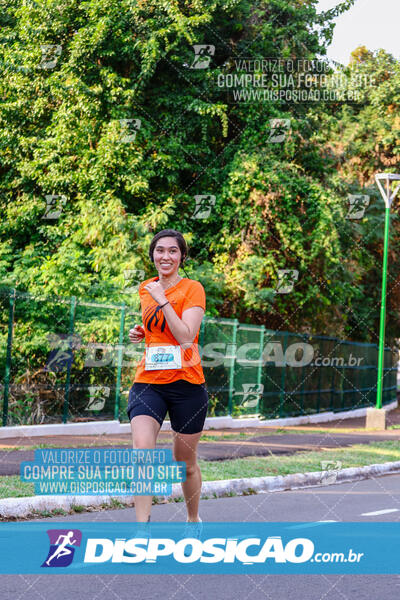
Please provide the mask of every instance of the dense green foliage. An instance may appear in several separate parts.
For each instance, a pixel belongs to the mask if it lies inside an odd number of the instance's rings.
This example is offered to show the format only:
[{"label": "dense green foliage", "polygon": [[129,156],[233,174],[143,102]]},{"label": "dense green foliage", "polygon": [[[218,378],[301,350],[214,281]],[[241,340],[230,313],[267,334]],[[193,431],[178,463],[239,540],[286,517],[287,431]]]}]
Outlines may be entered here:
[{"label": "dense green foliage", "polygon": [[[155,274],[146,254],[153,233],[170,226],[182,230],[191,247],[188,276],[201,280],[207,291],[207,313],[266,325],[275,329],[324,333],[377,342],[383,225],[382,203],[372,178],[376,170],[398,170],[400,77],[398,62],[383,52],[373,55],[364,49],[355,54],[348,70],[372,73],[378,82],[357,104],[297,105],[287,102],[232,103],[214,81],[237,57],[291,57],[311,59],[324,54],[333,32],[333,17],[354,2],[342,2],[337,9],[318,16],[314,0],[65,0],[0,0],[1,51],[0,112],[0,281],[4,285],[32,292],[121,302],[125,270],[143,269],[146,277]],[[391,341],[400,335],[398,254],[400,226],[393,217],[389,287],[389,321],[387,333]],[[348,194],[369,194],[372,200],[362,220],[347,220]],[[290,133],[282,144],[268,142],[270,118],[290,118]],[[194,44],[214,45],[216,51],[207,69],[192,69]],[[290,294],[275,294],[279,269],[298,269],[299,277]],[[215,195],[215,203],[208,219],[194,219],[195,195]],[[58,220],[44,219],[47,195],[65,196],[66,201]],[[54,68],[43,68],[42,44],[61,45]],[[141,119],[132,141],[126,144],[123,119]],[[134,296],[128,301],[136,308],[138,299]]]}]

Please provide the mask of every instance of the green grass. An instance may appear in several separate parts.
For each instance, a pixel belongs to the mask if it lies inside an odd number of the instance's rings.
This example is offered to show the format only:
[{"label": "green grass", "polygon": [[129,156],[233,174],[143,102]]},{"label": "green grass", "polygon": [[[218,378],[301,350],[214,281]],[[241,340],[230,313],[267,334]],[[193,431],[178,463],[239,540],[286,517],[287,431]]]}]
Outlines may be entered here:
[{"label": "green grass", "polygon": [[[285,456],[250,457],[223,461],[208,461],[200,460],[199,464],[201,469],[203,481],[219,480],[235,478],[256,477],[318,471],[322,471],[321,460],[341,461],[341,468],[353,467],[386,462],[400,461],[400,441],[382,441],[368,444],[359,444],[347,448],[316,451],[300,452],[293,455]],[[34,495],[34,488],[33,483],[21,482],[18,475],[0,477],[0,498],[21,497]]]},{"label": "green grass", "polygon": [[34,496],[34,484],[27,482],[21,482],[19,475],[13,475],[9,476],[0,476],[0,498],[8,498],[30,496]]},{"label": "green grass", "polygon": [[239,433],[225,433],[218,435],[216,435],[205,433],[201,436],[200,441],[216,441],[227,440],[232,441],[249,439],[253,437],[258,434],[253,433],[249,434],[250,433],[241,432]]},{"label": "green grass", "polygon": [[[287,434],[288,435],[296,435],[331,434],[338,434],[359,432],[368,433],[368,431],[360,428],[343,428],[337,429],[333,428],[317,429],[306,428],[302,429],[292,429],[279,428],[268,430],[263,429],[250,433],[241,432],[241,433],[225,433],[221,435],[203,434],[199,441],[218,441],[226,439],[230,441],[241,440],[250,440],[255,437],[279,435]],[[389,426],[388,429],[400,429],[400,425]],[[169,439],[162,441],[170,441]]]},{"label": "green grass", "polygon": [[201,469],[203,481],[224,479],[281,475],[318,471],[322,471],[321,460],[341,461],[341,468],[355,467],[387,462],[400,461],[400,441],[382,441],[368,444],[360,444],[351,446],[347,448],[318,451],[299,452],[293,455],[283,456],[249,457],[239,459],[222,461],[208,461],[200,460],[199,464]]}]

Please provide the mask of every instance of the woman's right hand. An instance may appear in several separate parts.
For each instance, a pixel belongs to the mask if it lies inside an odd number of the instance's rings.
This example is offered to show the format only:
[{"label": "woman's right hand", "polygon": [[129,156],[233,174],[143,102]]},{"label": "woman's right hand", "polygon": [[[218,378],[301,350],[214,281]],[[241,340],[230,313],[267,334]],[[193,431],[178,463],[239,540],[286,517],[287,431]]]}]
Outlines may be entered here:
[{"label": "woman's right hand", "polygon": [[145,335],[145,331],[143,327],[139,325],[135,325],[134,328],[129,330],[129,340],[133,343],[138,343],[142,341],[144,339]]}]

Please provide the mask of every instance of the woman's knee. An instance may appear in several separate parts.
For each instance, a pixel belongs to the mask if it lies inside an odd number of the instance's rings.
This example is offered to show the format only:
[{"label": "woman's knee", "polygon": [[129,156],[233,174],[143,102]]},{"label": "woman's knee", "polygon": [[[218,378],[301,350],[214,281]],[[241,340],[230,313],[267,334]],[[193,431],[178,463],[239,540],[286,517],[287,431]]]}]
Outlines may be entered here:
[{"label": "woman's knee", "polygon": [[159,430],[160,428],[159,424],[152,419],[144,419],[140,417],[135,417],[131,420],[132,440],[133,438],[134,447],[138,449],[155,448]]},{"label": "woman's knee", "polygon": [[183,448],[174,448],[173,456],[175,461],[183,462],[186,463],[186,469],[191,468],[191,466],[197,464],[197,451],[194,449],[189,449],[185,447]]},{"label": "woman's knee", "polygon": [[132,435],[135,448],[140,449],[155,448],[157,439],[157,433],[153,430],[151,428],[147,429],[142,429],[138,427],[132,427]]},{"label": "woman's knee", "polygon": [[186,477],[190,477],[198,473],[200,470],[199,466],[197,462],[189,462],[191,463],[186,463]]},{"label": "woman's knee", "polygon": [[147,437],[143,435],[136,436],[134,434],[133,439],[135,449],[154,449],[156,445],[156,441],[157,440],[152,437]]}]

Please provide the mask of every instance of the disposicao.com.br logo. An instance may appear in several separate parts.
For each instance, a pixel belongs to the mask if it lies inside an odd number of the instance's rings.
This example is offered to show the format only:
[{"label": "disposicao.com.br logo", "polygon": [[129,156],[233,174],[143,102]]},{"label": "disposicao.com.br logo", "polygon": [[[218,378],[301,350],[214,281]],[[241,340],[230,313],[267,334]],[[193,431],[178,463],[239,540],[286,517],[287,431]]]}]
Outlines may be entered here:
[{"label": "disposicao.com.br logo", "polygon": [[321,573],[352,573],[356,574],[397,573],[400,548],[400,523],[394,522],[252,522],[202,522],[201,527],[183,522],[154,522],[150,523],[79,521],[79,523],[53,522],[51,530],[48,523],[34,522],[0,523],[0,548],[4,549],[0,563],[0,573],[79,573],[83,574],[104,573],[168,574],[177,573],[290,573],[294,574]]},{"label": "disposicao.com.br logo", "polygon": [[313,541],[308,538],[295,538],[288,541],[284,544],[281,536],[270,536],[266,538],[240,536],[239,538],[232,538],[215,537],[202,540],[194,538],[184,538],[177,541],[170,538],[119,538],[114,540],[107,538],[91,538],[87,541],[84,559],[84,563],[104,563],[108,561],[115,563],[156,563],[161,559],[168,557],[181,564],[198,563],[231,563],[238,562],[244,565],[260,564],[268,562],[300,564],[308,561],[322,563],[359,562],[364,554],[355,552],[351,549],[346,552],[323,552],[314,553],[315,549]]}]

